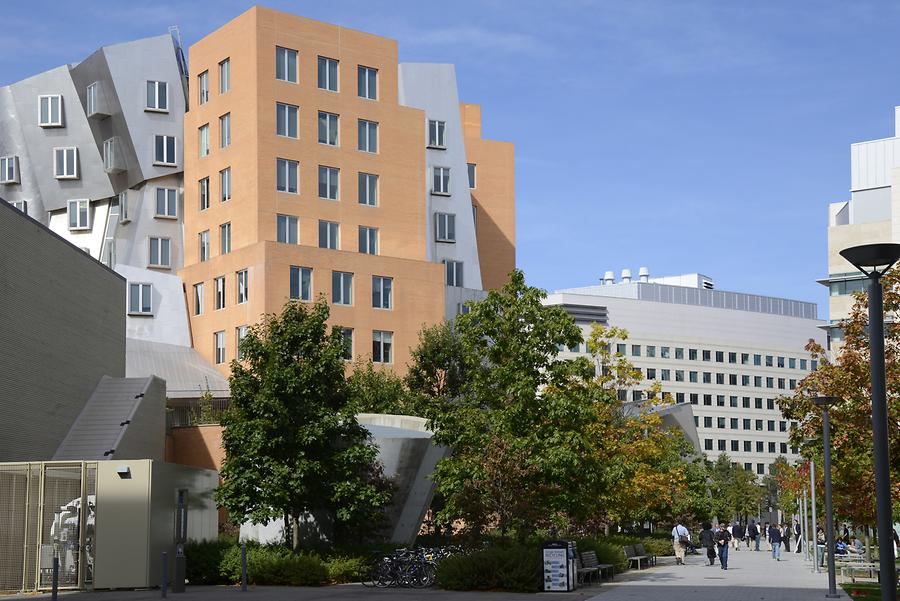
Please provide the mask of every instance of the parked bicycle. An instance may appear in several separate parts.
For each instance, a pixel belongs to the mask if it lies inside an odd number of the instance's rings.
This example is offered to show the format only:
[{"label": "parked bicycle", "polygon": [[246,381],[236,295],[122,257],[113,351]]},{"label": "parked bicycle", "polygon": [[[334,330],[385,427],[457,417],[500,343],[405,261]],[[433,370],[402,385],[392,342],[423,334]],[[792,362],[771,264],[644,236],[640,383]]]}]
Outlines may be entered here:
[{"label": "parked bicycle", "polygon": [[363,580],[362,585],[382,588],[391,587],[425,588],[434,585],[437,566],[441,560],[451,555],[462,552],[459,547],[445,547],[437,548],[398,549],[391,553],[374,553],[372,564],[367,579]]}]

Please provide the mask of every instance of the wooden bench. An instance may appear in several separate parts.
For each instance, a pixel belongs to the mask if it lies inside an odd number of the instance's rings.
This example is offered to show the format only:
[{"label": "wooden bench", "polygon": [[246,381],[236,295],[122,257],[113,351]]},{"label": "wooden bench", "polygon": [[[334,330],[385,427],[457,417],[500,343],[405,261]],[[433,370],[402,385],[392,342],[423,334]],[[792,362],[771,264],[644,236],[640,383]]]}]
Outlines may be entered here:
[{"label": "wooden bench", "polygon": [[643,544],[635,544],[634,547],[636,555],[641,556],[647,556],[649,565],[652,566],[656,565],[657,561],[657,555],[649,553],[647,553]]},{"label": "wooden bench", "polygon": [[610,579],[614,578],[614,564],[600,564],[595,551],[586,551],[581,554],[581,558],[583,569],[591,570],[597,573],[598,577],[602,578],[604,572],[608,572]]},{"label": "wooden bench", "polygon": [[587,552],[583,552],[577,557],[576,568],[578,585],[584,585],[586,581],[588,585],[591,584],[593,580],[593,576],[596,575],[599,582],[600,578],[600,570],[595,566],[590,566],[587,557]]},{"label": "wooden bench", "polygon": [[637,554],[633,545],[627,545],[623,547],[623,551],[628,562],[629,568],[633,562],[639,570],[642,569],[641,561],[645,561],[649,564],[649,558],[645,555],[639,555]]}]

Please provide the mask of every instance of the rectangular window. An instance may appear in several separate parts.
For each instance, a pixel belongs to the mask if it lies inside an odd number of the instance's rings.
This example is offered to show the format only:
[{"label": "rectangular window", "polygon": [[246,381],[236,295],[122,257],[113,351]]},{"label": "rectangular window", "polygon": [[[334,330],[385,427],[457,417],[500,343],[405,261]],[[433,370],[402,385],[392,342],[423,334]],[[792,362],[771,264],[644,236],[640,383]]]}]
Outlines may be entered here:
[{"label": "rectangular window", "polygon": [[87,116],[89,117],[99,112],[100,102],[99,93],[100,95],[100,86],[99,82],[95,82],[87,86],[86,91],[86,108]]},{"label": "rectangular window", "polygon": [[169,188],[156,188],[156,211],[155,216],[161,218],[169,218],[173,219],[177,218],[177,197],[178,199],[177,189]]},{"label": "rectangular window", "polygon": [[675,359],[678,360],[683,360],[684,358],[684,349],[680,347],[676,347],[675,350]]},{"label": "rectangular window", "polygon": [[231,143],[231,122],[230,113],[227,113],[219,117],[220,141],[220,148],[227,148]]},{"label": "rectangular window", "polygon": [[220,254],[228,254],[231,250],[231,223],[229,222],[220,225]]},{"label": "rectangular window", "polygon": [[318,88],[321,89],[336,92],[338,91],[338,60],[320,56],[318,58]]},{"label": "rectangular window", "polygon": [[721,373],[716,373],[716,384],[719,385],[724,385],[725,383],[725,374]]},{"label": "rectangular window", "polygon": [[754,376],[754,387],[762,387],[762,377],[760,376]]},{"label": "rectangular window", "polygon": [[445,260],[446,270],[446,286],[463,287],[463,262],[450,260]]},{"label": "rectangular window", "polygon": [[476,164],[472,163],[467,163],[468,173],[468,183],[470,189],[476,189]]},{"label": "rectangular window", "polygon": [[751,428],[751,419],[747,418],[743,418],[742,421],[742,428],[745,430],[750,430]]},{"label": "rectangular window", "polygon": [[704,406],[711,406],[712,404],[712,395],[708,394],[704,394],[703,397],[703,402]]},{"label": "rectangular window", "polygon": [[209,130],[209,125],[205,124],[198,129],[199,149],[199,157],[207,157],[210,153]]},{"label": "rectangular window", "polygon": [[654,368],[647,368],[646,371],[646,376],[648,380],[652,380],[656,378],[656,369]]},{"label": "rectangular window", "polygon": [[437,242],[455,243],[455,214],[445,213],[435,213],[435,238]]},{"label": "rectangular window", "polygon": [[742,397],[742,407],[745,408],[749,409],[751,405],[750,402],[750,397]]},{"label": "rectangular window", "polygon": [[656,357],[656,346],[654,345],[647,345],[646,348],[646,356],[652,358]]},{"label": "rectangular window", "polygon": [[78,149],[74,147],[53,148],[54,164],[54,174],[56,179],[78,179]]},{"label": "rectangular window", "polygon": [[226,202],[232,198],[232,183],[231,168],[229,167],[219,171],[220,187],[220,202]]},{"label": "rectangular window", "polygon": [[225,306],[225,302],[226,284],[224,275],[215,278],[214,282],[215,290],[215,310],[223,309]]},{"label": "rectangular window", "polygon": [[148,283],[131,283],[129,286],[129,314],[152,314],[152,285]]},{"label": "rectangular window", "polygon": [[312,301],[312,269],[306,267],[290,266],[290,298],[305,301]]},{"label": "rectangular window", "polygon": [[280,158],[276,160],[276,170],[277,180],[276,187],[277,191],[285,192],[293,194],[297,194],[298,190],[298,178],[299,162]]},{"label": "rectangular window", "polygon": [[445,167],[433,167],[433,181],[432,194],[445,195],[450,195],[450,169]]},{"label": "rectangular window", "polygon": [[19,173],[18,156],[5,156],[0,158],[0,183],[4,184],[17,183],[20,181]]},{"label": "rectangular window", "polygon": [[338,200],[339,186],[339,169],[333,167],[323,166],[320,165],[318,169],[318,193],[320,198],[332,200]]},{"label": "rectangular window", "polygon": [[248,332],[248,326],[244,325],[236,327],[235,332],[235,340],[236,356],[239,361],[244,359],[245,354],[241,346],[242,343]]},{"label": "rectangular window", "polygon": [[107,173],[118,173],[125,170],[125,161],[121,151],[118,137],[113,137],[103,141],[102,154],[104,169]]},{"label": "rectangular window", "polygon": [[249,296],[249,288],[248,271],[245,269],[237,272],[236,273],[237,296],[236,303],[238,304],[247,303]]},{"label": "rectangular window", "polygon": [[717,440],[717,447],[719,451],[725,451],[726,449],[726,440],[722,439],[718,439],[720,440]]},{"label": "rectangular window", "polygon": [[660,358],[664,358],[666,359],[670,358],[670,347],[666,346],[661,346],[660,349]]},{"label": "rectangular window", "polygon": [[377,69],[358,65],[358,96],[362,98],[372,99],[373,100],[377,99]]},{"label": "rectangular window", "polygon": [[28,213],[27,205],[28,201],[23,200],[14,201],[10,202],[11,206],[17,210],[27,215]]},{"label": "rectangular window", "polygon": [[170,240],[166,238],[149,237],[149,266],[154,267],[171,268],[170,253]]},{"label": "rectangular window", "polygon": [[299,108],[298,106],[281,103],[276,103],[276,135],[296,139],[298,138],[298,130]]},{"label": "rectangular window", "polygon": [[372,121],[360,119],[358,122],[358,149],[365,152],[378,153],[378,123]]},{"label": "rectangular window", "polygon": [[773,367],[773,356],[769,355],[765,355],[765,366],[768,367]]},{"label": "rectangular window", "polygon": [[372,304],[373,308],[386,309],[392,309],[392,278],[381,276],[373,276],[372,281]]},{"label": "rectangular window", "polygon": [[342,305],[352,305],[352,289],[353,273],[333,271],[332,286],[332,303]]},{"label": "rectangular window", "polygon": [[353,361],[353,329],[344,327],[341,330],[344,342],[344,348],[343,359],[347,361]]},{"label": "rectangular window", "polygon": [[318,143],[333,146],[338,146],[339,115],[320,111],[318,113]]},{"label": "rectangular window", "polygon": [[199,180],[198,185],[199,209],[203,211],[209,208],[209,177]]},{"label": "rectangular window", "polygon": [[733,352],[729,352],[728,355],[728,363],[733,364],[737,363],[737,353]]},{"label": "rectangular window", "polygon": [[320,220],[319,223],[319,248],[338,249],[339,247],[339,224],[335,222]]},{"label": "rectangular window", "polygon": [[176,145],[176,139],[174,136],[160,135],[156,135],[155,140],[154,165],[177,166]]},{"label": "rectangular window", "polygon": [[702,360],[705,361],[711,361],[711,351],[707,350],[703,350],[702,353]]},{"label": "rectangular window", "polygon": [[699,399],[699,395],[696,393],[689,393],[689,396],[690,404],[694,405],[698,405]]},{"label": "rectangular window", "polygon": [[198,233],[199,251],[199,261],[203,262],[208,260],[210,256],[210,251],[209,230]]},{"label": "rectangular window", "polygon": [[80,199],[76,200],[69,200],[67,204],[68,224],[70,230],[87,230],[91,228],[90,219],[90,202],[86,199]]},{"label": "rectangular window", "polygon": [[198,80],[198,104],[201,105],[205,104],[209,98],[209,74],[207,70],[198,75],[197,82]]},{"label": "rectangular window", "polygon": [[663,381],[670,381],[671,379],[671,371],[668,369],[661,369],[660,372],[660,379]]},{"label": "rectangular window", "polygon": [[689,349],[689,360],[697,360],[698,356],[698,354],[697,349]]},{"label": "rectangular window", "polygon": [[446,123],[443,121],[433,120],[429,120],[428,125],[428,148],[445,149],[445,135]]},{"label": "rectangular window", "polygon": [[766,377],[766,387],[769,388],[774,388],[774,379],[771,377]]},{"label": "rectangular window", "polygon": [[712,380],[712,374],[709,372],[703,372],[702,377],[702,382],[705,384],[711,384]]},{"label": "rectangular window", "polygon": [[378,202],[378,176],[373,174],[358,172],[358,200],[359,204],[363,204],[369,206],[377,206]]},{"label": "rectangular window", "polygon": [[738,429],[739,425],[739,419],[737,418],[730,418],[729,421],[729,425],[730,429],[734,429],[734,430]]},{"label": "rectangular window", "polygon": [[744,365],[748,365],[750,361],[749,360],[749,354],[747,353],[741,353],[741,364]]},{"label": "rectangular window", "polygon": [[754,421],[755,429],[756,430],[761,432],[764,428],[763,420],[758,419]]},{"label": "rectangular window", "polygon": [[716,405],[720,407],[724,407],[725,405],[725,395],[717,395],[716,398]]},{"label": "rectangular window", "polygon": [[704,449],[708,451],[712,451],[713,449],[713,440],[711,439],[704,439]]},{"label": "rectangular window", "polygon": [[359,244],[358,249],[360,253],[375,255],[378,255],[378,229],[373,227],[363,226],[359,226]]},{"label": "rectangular window", "polygon": [[762,358],[763,357],[759,354],[754,354],[753,357],[753,365],[756,366],[761,366]]},{"label": "rectangular window", "polygon": [[742,375],[741,378],[741,385],[745,387],[750,385],[750,376],[748,375]]},{"label": "rectangular window", "polygon": [[684,371],[682,370],[675,370],[675,381],[678,382],[684,382]]},{"label": "rectangular window", "polygon": [[294,244],[298,244],[298,217],[286,215],[277,215],[277,241],[283,243]]},{"label": "rectangular window", "polygon": [[800,359],[800,369],[802,370],[806,370],[807,368],[807,359]]},{"label": "rectangular window", "polygon": [[297,72],[298,54],[296,50],[289,49],[281,47],[276,47],[276,79],[282,81],[298,83]]},{"label": "rectangular window", "polygon": [[392,363],[392,332],[380,331],[373,331],[373,344],[372,361],[375,363]]},{"label": "rectangular window", "polygon": [[738,378],[737,374],[728,374],[729,385],[733,386],[737,386],[737,378]]},{"label": "rectangular window", "polygon": [[716,362],[724,362],[724,352],[722,351],[716,351],[715,354],[715,358]]},{"label": "rectangular window", "polygon": [[737,440],[731,440],[731,451],[734,452],[738,452],[739,450],[739,441]]},{"label": "rectangular window", "polygon": [[698,381],[698,372],[696,371],[689,371],[689,382],[693,383],[697,383]]},{"label": "rectangular window", "polygon": [[616,346],[616,351],[618,355],[624,356],[626,352],[626,345],[622,343],[618,343]]},{"label": "rectangular window", "polygon": [[736,396],[730,396],[729,399],[729,406],[735,408],[737,408],[739,405],[738,397]]},{"label": "rectangular window", "polygon": [[219,331],[214,333],[215,359],[215,364],[221,364],[225,363],[225,331]]},{"label": "rectangular window", "polygon": [[204,311],[204,283],[198,283],[193,286],[194,311],[194,315],[202,315]]},{"label": "rectangular window", "polygon": [[230,90],[230,59],[227,58],[219,63],[219,93],[224,94]]},{"label": "rectangular window", "polygon": [[168,112],[168,106],[167,83],[160,81],[146,81],[146,110],[151,111]]},{"label": "rectangular window", "polygon": [[62,95],[43,95],[39,97],[39,125],[42,127],[63,127],[62,102]]}]

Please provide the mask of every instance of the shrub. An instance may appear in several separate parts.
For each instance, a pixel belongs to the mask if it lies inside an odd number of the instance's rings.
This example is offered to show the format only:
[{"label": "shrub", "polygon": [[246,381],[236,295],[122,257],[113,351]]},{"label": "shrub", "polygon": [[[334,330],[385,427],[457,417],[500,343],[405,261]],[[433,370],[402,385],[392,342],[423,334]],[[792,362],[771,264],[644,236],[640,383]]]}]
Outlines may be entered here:
[{"label": "shrub", "polygon": [[628,563],[626,559],[621,545],[615,544],[603,539],[578,539],[576,542],[579,553],[587,551],[593,551],[597,554],[598,562],[602,564],[610,564],[614,565],[616,573],[624,572],[628,567]]},{"label": "shrub", "polygon": [[[327,583],[329,576],[328,569],[319,557],[313,554],[294,555],[288,548],[280,546],[247,545],[247,563],[248,583],[260,585],[317,586]],[[241,574],[241,547],[235,546],[227,550],[220,565],[220,574],[230,583],[239,582]]]},{"label": "shrub", "polygon": [[329,582],[336,584],[352,582],[360,582],[368,570],[368,563],[364,558],[360,557],[335,556],[325,560],[325,566],[327,570]]},{"label": "shrub", "polygon": [[220,573],[220,565],[224,556],[229,549],[237,545],[236,539],[227,539],[223,538],[215,541],[190,541],[185,545],[186,567],[186,578],[189,583],[206,585],[227,583]]},{"label": "shrub", "polygon": [[533,545],[501,545],[467,554],[452,556],[441,561],[436,572],[436,585],[449,590],[500,590],[520,592],[537,592],[543,589],[541,554],[540,549]]}]

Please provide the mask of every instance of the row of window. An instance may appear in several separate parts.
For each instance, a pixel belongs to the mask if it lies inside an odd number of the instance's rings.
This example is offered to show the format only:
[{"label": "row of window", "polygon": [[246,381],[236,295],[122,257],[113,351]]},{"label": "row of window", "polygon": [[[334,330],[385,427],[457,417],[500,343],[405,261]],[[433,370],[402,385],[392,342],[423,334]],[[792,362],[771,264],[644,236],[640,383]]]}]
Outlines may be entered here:
[{"label": "row of window", "polygon": [[[748,441],[730,440],[730,452],[737,452],[752,453],[754,447],[753,442],[755,442],[755,453],[765,453],[787,455],[789,450],[787,443],[783,442],[779,443],[774,442],[754,441]],[[704,439],[704,451],[711,451],[715,450],[722,451],[728,451],[728,440],[722,439],[715,440],[711,439]],[[797,449],[791,449],[790,452],[797,455]],[[716,449],[712,448],[715,441]]]},{"label": "row of window", "polygon": [[[393,332],[377,330],[373,330],[372,337],[372,363],[392,363],[393,359],[392,349],[393,345]],[[215,364],[222,364],[226,362],[225,331],[218,331],[213,334],[214,356]],[[344,344],[343,359],[349,361],[354,357],[354,328],[341,327],[341,332],[343,336]],[[241,343],[248,333],[248,326],[243,325],[235,328],[235,356],[240,362],[244,357],[244,353],[241,347]]]},{"label": "row of window", "polygon": [[[789,426],[787,421],[781,420],[769,420],[758,419],[717,416],[715,419],[715,427],[719,429],[746,430],[750,430],[775,432],[777,427],[777,432],[788,432]],[[714,428],[713,416],[703,416],[702,428]],[[701,428],[699,416],[695,416],[695,425]],[[792,429],[797,427],[797,422],[791,422],[790,426]]]},{"label": "row of window", "polygon": [[[72,231],[91,230],[91,221],[90,199],[72,199],[67,201],[67,208],[68,228]],[[162,219],[177,219],[178,213],[178,190],[174,188],[166,188],[156,187],[155,217]],[[127,201],[127,193],[123,192],[118,195],[119,219],[123,224],[130,220]]]},{"label": "row of window", "polygon": [[[740,365],[750,365],[752,356],[752,365],[759,366],[797,369],[799,360],[799,369],[807,370],[807,359],[798,359],[791,357],[744,353],[727,352],[727,364],[738,364],[738,355],[740,355]],[[637,357],[660,358],[681,360],[685,359],[685,348],[664,346],[631,344],[631,357]],[[715,363],[726,363],[726,352],[722,351],[701,350],[688,348],[687,359],[692,361],[701,360],[705,362],[711,362],[715,356]],[[627,345],[619,342],[616,346],[616,353],[625,356],[627,352]],[[817,369],[817,361],[812,359],[809,363],[813,372]],[[657,356],[657,348],[659,348],[659,353]]]},{"label": "row of window", "polygon": [[[759,397],[753,398],[751,403],[751,397],[746,396],[742,397],[731,395],[727,397],[728,401],[726,405],[726,395],[715,395],[715,406],[720,407],[725,407],[751,409],[764,410],[763,403],[765,399],[765,410],[775,410],[775,399],[771,398],[764,399]],[[702,402],[703,406],[713,406],[713,395],[709,394],[688,393],[678,392],[675,395],[676,403],[684,403],[687,393],[687,398],[692,405],[699,405],[702,395]]]},{"label": "row of window", "polygon": [[[275,58],[275,76],[276,80],[292,83],[299,83],[298,57],[299,54],[297,50],[282,47],[276,47]],[[340,71],[340,61],[329,57],[319,56],[317,60],[317,85],[319,89],[334,92],[339,92]],[[361,98],[377,100],[378,94],[377,69],[362,65],[357,65],[357,95]]]},{"label": "row of window", "polygon": [[[218,63],[219,89],[219,94],[224,94],[230,90],[231,75],[230,62],[230,58],[227,58]],[[208,70],[201,73],[197,76],[198,88],[198,104],[205,104],[209,99],[209,74]]]},{"label": "row of window", "polygon": [[[38,126],[45,128],[56,128],[65,127],[63,95],[59,94],[38,95]],[[160,112],[167,113],[169,109],[168,88],[167,82],[161,81],[147,80],[145,84],[146,96],[145,110],[149,112]],[[88,117],[109,114],[105,102],[105,95],[101,82],[94,82],[86,87],[86,112]]]},{"label": "row of window", "polygon": [[661,381],[685,382],[685,373],[687,373],[687,382],[694,383],[712,384],[715,375],[715,385],[726,385],[726,376],[728,386],[738,386],[738,378],[740,375],[740,386],[745,387],[767,388],[783,390],[787,389],[794,390],[797,384],[797,380],[793,378],[788,379],[780,377],[779,378],[747,375],[748,374],[732,374],[690,371],[652,368],[643,368],[647,380],[655,380],[658,376]]}]

